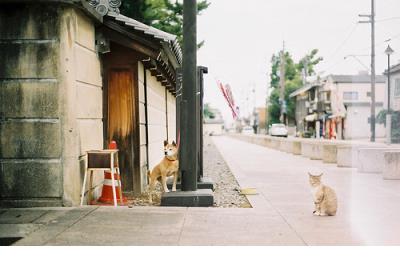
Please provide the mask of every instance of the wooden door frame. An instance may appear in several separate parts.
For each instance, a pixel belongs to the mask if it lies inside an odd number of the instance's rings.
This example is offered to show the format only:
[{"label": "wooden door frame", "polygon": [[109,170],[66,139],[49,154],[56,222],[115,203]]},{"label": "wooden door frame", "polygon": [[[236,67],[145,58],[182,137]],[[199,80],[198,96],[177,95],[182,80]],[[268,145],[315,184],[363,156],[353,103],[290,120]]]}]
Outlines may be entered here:
[{"label": "wooden door frame", "polygon": [[133,168],[132,172],[133,176],[132,181],[132,188],[126,189],[124,190],[133,191],[135,195],[141,194],[141,184],[140,161],[140,127],[139,104],[139,92],[138,69],[139,60],[137,54],[133,51],[128,51],[129,53],[120,50],[125,50],[125,48],[114,45],[114,49],[112,49],[110,53],[103,55],[102,60],[103,84],[103,129],[104,145],[106,149],[108,145],[108,107],[109,90],[108,85],[109,79],[109,75],[112,70],[128,70],[132,73],[133,85],[132,89],[133,109],[133,118],[134,122],[132,126],[131,149],[133,153],[133,162],[132,164]]}]

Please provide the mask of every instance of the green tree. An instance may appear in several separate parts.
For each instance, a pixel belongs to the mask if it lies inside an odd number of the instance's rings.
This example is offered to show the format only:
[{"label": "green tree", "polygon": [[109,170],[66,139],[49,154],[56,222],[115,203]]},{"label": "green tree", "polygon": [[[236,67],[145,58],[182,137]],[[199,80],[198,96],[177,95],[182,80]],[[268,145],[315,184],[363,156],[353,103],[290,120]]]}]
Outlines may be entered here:
[{"label": "green tree", "polygon": [[[181,1],[161,0],[124,0],[121,9],[121,13],[127,16],[166,32],[176,35],[179,42],[182,46],[183,36],[183,5]],[[206,0],[202,0],[197,3],[197,12],[199,16],[211,4]],[[199,49],[204,44],[204,40],[198,44]]]},{"label": "green tree", "polygon": [[[289,122],[294,122],[295,118],[295,106],[296,108],[295,98],[290,98],[289,95],[299,88],[303,86],[302,73],[304,67],[306,66],[308,75],[315,75],[315,66],[324,58],[317,56],[319,49],[314,49],[296,63],[289,52],[285,52],[284,56],[285,60],[285,89],[284,96],[287,106],[287,116]],[[280,122],[280,102],[279,104],[280,82],[281,77],[279,73],[281,60],[279,56],[281,52],[273,55],[271,59],[272,64],[270,78],[270,87],[273,89],[269,98],[269,120],[270,120],[269,124]]]},{"label": "green tree", "polygon": [[209,103],[205,103],[203,109],[203,115],[205,119],[214,119],[215,117],[215,115],[210,104]]}]

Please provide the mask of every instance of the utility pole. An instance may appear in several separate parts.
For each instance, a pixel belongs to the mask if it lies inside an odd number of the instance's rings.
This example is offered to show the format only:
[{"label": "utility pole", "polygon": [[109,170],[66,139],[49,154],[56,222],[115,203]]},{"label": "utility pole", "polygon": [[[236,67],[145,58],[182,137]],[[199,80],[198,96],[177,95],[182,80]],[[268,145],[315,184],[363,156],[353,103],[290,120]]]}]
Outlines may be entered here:
[{"label": "utility pole", "polygon": [[285,118],[286,110],[285,112],[286,107],[284,95],[285,91],[285,43],[283,40],[283,48],[281,52],[280,59],[280,95],[279,99],[281,107],[280,112],[281,110],[280,119],[281,123],[285,123]]},{"label": "utility pole", "polygon": [[369,15],[359,15],[359,17],[366,17],[370,19],[367,21],[361,21],[358,23],[370,23],[371,25],[371,119],[370,117],[371,136],[370,141],[375,143],[375,103],[376,105],[375,98],[375,0],[371,0],[371,14]]}]

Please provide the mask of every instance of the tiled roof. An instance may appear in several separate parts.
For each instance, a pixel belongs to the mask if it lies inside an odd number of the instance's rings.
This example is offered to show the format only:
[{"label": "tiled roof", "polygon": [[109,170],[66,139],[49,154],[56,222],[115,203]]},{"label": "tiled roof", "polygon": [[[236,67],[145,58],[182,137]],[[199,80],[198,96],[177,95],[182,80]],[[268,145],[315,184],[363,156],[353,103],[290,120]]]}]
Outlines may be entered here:
[{"label": "tiled roof", "polygon": [[159,40],[159,41],[168,43],[171,49],[175,55],[178,63],[182,64],[182,52],[178,41],[176,36],[172,34],[168,33],[147,25],[140,22],[131,18],[125,16],[121,14],[113,13],[109,12],[107,16],[112,17],[117,21],[123,23],[124,25],[137,31],[143,32],[145,34]]}]

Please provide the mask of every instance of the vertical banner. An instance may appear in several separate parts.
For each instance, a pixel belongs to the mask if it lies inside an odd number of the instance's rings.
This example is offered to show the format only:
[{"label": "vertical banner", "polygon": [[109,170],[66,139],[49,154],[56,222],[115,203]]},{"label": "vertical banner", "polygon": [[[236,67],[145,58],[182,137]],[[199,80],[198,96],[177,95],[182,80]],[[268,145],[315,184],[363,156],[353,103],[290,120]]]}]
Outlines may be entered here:
[{"label": "vertical banner", "polygon": [[227,103],[231,110],[233,118],[235,119],[238,117],[239,113],[239,107],[236,107],[235,104],[232,92],[229,84],[227,84],[224,86],[218,79],[216,82],[222,93],[227,102]]}]

